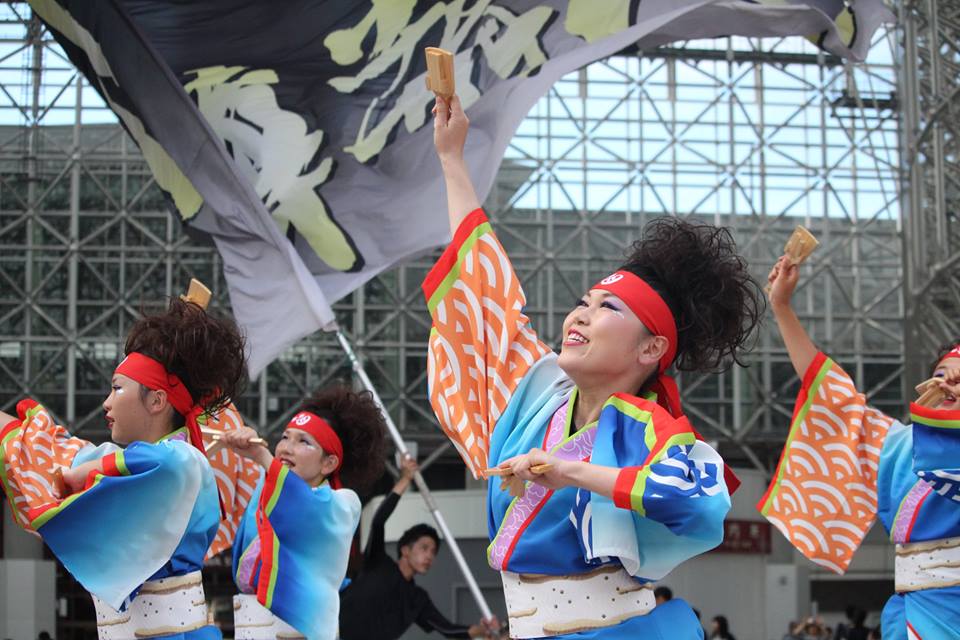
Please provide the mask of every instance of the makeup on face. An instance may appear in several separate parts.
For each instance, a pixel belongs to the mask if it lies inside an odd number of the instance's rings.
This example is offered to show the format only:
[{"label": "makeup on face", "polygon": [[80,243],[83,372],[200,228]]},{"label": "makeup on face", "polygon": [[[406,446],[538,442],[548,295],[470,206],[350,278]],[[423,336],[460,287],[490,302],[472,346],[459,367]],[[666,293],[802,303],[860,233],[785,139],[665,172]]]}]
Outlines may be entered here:
[{"label": "makeup on face", "polygon": [[115,443],[124,445],[139,440],[145,439],[150,416],[140,392],[140,384],[128,377],[121,374],[114,374],[111,383],[111,392],[103,402],[106,424],[111,433],[111,438]]},{"label": "makeup on face", "polygon": [[322,470],[324,458],[326,454],[322,448],[310,434],[302,430],[294,428],[287,428],[284,433],[274,452],[277,459],[304,480],[313,486],[320,484],[324,477]]},{"label": "makeup on face", "polygon": [[593,289],[574,302],[574,306],[563,322],[563,338],[558,362],[561,368],[579,385],[591,385],[615,378],[621,378],[637,370],[638,360],[638,350],[644,337],[650,335],[644,325],[629,307],[616,294],[600,289]]},{"label": "makeup on face", "polygon": [[[960,357],[949,355],[939,362],[932,375],[933,378],[945,378],[949,369],[960,369]],[[942,400],[936,408],[950,410],[960,409],[960,400],[955,393],[946,392]],[[954,382],[951,386],[958,384]]]}]

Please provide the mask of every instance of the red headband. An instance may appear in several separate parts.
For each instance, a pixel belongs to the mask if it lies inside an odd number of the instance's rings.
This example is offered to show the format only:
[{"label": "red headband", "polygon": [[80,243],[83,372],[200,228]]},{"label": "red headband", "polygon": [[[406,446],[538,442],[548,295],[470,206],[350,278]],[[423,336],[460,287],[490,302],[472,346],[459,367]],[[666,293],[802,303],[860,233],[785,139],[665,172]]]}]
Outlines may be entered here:
[{"label": "red headband", "polygon": [[621,299],[653,335],[664,336],[668,341],[668,348],[659,361],[658,378],[649,386],[657,395],[657,401],[676,418],[683,414],[676,382],[663,372],[672,364],[677,348],[677,333],[676,324],[672,313],[662,297],[640,277],[628,271],[621,270],[606,277],[591,288],[607,291]]},{"label": "red headband", "polygon": [[641,321],[652,334],[666,337],[669,343],[667,350],[660,360],[659,372],[662,374],[672,363],[677,351],[677,331],[674,316],[661,296],[640,277],[630,272],[621,270],[603,279],[591,288],[605,290],[620,298]]},{"label": "red headband", "polygon": [[941,362],[946,359],[952,357],[960,358],[960,344],[958,344],[950,351],[941,358]]},{"label": "red headband", "polygon": [[341,488],[339,473],[344,461],[342,442],[328,422],[315,414],[307,411],[301,411],[293,417],[287,425],[286,429],[295,428],[310,434],[317,442],[326,454],[336,455],[338,459],[337,467],[330,476],[330,483],[332,488],[337,489]]},{"label": "red headband", "polygon": [[195,403],[190,393],[177,375],[169,373],[161,363],[141,353],[135,352],[128,354],[116,368],[115,373],[126,376],[152,390],[164,390],[170,403],[178,413],[184,416],[191,444],[206,455],[201,432],[197,419],[205,410]]}]

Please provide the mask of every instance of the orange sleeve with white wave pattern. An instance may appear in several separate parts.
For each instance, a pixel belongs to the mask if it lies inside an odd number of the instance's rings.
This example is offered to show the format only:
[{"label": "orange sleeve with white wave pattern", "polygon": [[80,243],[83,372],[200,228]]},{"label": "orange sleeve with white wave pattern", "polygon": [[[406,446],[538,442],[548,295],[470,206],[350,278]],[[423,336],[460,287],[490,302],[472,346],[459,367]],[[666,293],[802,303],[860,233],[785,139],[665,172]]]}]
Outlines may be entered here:
[{"label": "orange sleeve with white wave pattern", "polygon": [[424,280],[423,289],[433,323],[428,347],[428,374],[431,403],[443,429],[475,476],[487,465],[490,434],[520,381],[537,360],[551,351],[539,340],[523,310],[526,301],[523,291],[506,253],[496,237],[482,210],[476,209],[463,220],[451,243]]},{"label": "orange sleeve with white wave pattern", "polygon": [[3,487],[16,521],[24,528],[32,531],[30,513],[48,508],[61,502],[57,494],[55,473],[58,467],[70,468],[75,457],[80,450],[91,445],[88,441],[72,436],[66,429],[55,422],[53,416],[43,407],[31,399],[24,399],[17,404],[18,419],[0,427],[0,470]]},{"label": "orange sleeve with white wave pattern", "polygon": [[865,396],[857,390],[850,376],[832,360],[820,352],[809,367],[797,400],[789,434],[775,477],[758,506],[762,514],[787,537],[789,541],[809,559],[837,573],[844,573],[877,515],[877,479],[882,445],[894,420],[867,405]]},{"label": "orange sleeve with white wave pattern", "polygon": [[[208,458],[214,474],[221,499],[222,510],[220,524],[213,542],[207,552],[206,557],[208,559],[232,547],[239,524],[260,478],[261,468],[258,464],[224,447]],[[204,417],[204,427],[224,432],[238,429],[244,426],[244,421],[236,407],[232,403],[214,415]]]}]

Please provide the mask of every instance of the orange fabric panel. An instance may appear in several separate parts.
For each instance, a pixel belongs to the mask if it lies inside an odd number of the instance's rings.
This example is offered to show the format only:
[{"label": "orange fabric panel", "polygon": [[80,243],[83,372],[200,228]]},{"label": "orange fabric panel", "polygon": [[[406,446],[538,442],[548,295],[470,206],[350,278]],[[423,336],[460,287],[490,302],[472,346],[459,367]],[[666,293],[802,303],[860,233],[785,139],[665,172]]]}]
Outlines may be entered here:
[{"label": "orange fabric panel", "polygon": [[60,500],[54,494],[55,481],[53,472],[60,466],[69,467],[79,451],[92,443],[73,436],[63,427],[56,424],[52,415],[44,408],[31,400],[23,400],[17,406],[20,423],[12,422],[3,429],[2,441],[3,486],[16,520],[24,528],[30,530],[28,512],[58,504]]},{"label": "orange fabric panel", "polygon": [[849,375],[834,362],[820,353],[810,367],[799,395],[788,440],[775,478],[758,508],[802,553],[813,561],[839,574],[845,571],[877,514],[877,480],[881,450],[893,419],[867,406],[865,396],[857,390]]},{"label": "orange fabric panel", "polygon": [[[254,462],[235,453],[224,447],[208,459],[214,472],[224,511],[221,515],[220,525],[206,557],[208,559],[231,547],[241,520],[260,477],[261,467]],[[204,422],[206,428],[219,430],[224,432],[238,429],[245,424],[235,405],[231,404]]]},{"label": "orange fabric panel", "polygon": [[520,283],[505,252],[479,210],[466,219],[426,282],[441,283],[435,287],[425,285],[433,322],[428,351],[428,371],[431,402],[443,429],[475,476],[487,465],[489,439],[495,425],[520,381],[536,361],[550,351],[538,338],[523,310],[526,300]]}]

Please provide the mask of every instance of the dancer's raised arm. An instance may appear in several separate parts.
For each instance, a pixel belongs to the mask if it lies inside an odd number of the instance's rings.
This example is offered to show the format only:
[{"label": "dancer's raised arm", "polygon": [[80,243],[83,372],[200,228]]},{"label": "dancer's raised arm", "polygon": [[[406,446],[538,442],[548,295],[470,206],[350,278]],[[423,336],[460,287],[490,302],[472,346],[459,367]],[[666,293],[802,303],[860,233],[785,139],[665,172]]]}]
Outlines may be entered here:
[{"label": "dancer's raised arm", "polygon": [[438,96],[434,109],[434,141],[441,164],[446,187],[451,234],[455,233],[460,224],[467,215],[481,206],[479,199],[476,194],[463,154],[469,123],[458,96],[454,95],[449,102]]},{"label": "dancer's raised arm", "polygon": [[488,454],[496,448],[489,442],[495,426],[514,398],[521,400],[514,410],[524,411],[523,394],[516,393],[521,381],[533,368],[547,360],[550,350],[538,337],[524,311],[525,295],[507,254],[481,208],[463,159],[463,149],[469,123],[455,95],[448,104],[439,98],[435,114],[435,141],[447,185],[452,241],[424,280],[423,289],[432,321],[428,359],[428,373],[431,402],[444,430],[475,475],[483,468],[501,460]]},{"label": "dancer's raised arm", "polygon": [[[838,573],[844,572],[878,513],[877,490],[877,472],[882,448],[894,420],[868,405],[866,396],[858,390],[851,376],[838,364],[816,348],[790,303],[799,279],[799,268],[783,255],[774,266],[768,277],[770,304],[792,363],[801,382],[788,436],[778,469],[758,508],[799,550],[812,560]],[[837,514],[830,519],[821,518],[809,504],[835,504]],[[810,534],[815,531],[827,541],[842,535],[845,544],[839,546],[810,544]]]},{"label": "dancer's raised arm", "polygon": [[802,325],[792,305],[792,297],[799,280],[799,266],[792,264],[787,256],[781,256],[775,264],[768,277],[770,305],[776,319],[779,330],[786,346],[792,363],[798,376],[803,377],[819,351]]}]

